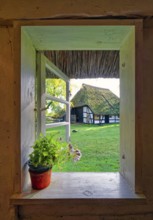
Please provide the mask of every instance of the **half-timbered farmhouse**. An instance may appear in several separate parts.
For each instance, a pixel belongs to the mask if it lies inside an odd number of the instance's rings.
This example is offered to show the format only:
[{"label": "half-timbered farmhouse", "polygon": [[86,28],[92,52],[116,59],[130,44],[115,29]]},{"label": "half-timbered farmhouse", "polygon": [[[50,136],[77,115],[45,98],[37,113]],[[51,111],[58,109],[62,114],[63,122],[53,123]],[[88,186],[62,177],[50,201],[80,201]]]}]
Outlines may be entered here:
[{"label": "half-timbered farmhouse", "polygon": [[94,86],[86,85],[88,84],[83,84],[82,87],[77,93],[72,100],[72,106],[71,113],[72,117],[74,115],[76,119],[76,122],[82,123],[93,124],[111,123],[115,123],[119,122],[119,98],[108,89],[99,88]]}]

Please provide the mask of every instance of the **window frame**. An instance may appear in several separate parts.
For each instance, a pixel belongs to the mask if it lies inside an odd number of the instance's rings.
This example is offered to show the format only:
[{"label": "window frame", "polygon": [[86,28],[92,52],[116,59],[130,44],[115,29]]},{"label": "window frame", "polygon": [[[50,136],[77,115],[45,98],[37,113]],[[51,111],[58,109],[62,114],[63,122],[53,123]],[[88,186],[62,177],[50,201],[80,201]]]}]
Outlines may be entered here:
[{"label": "window frame", "polygon": [[[37,118],[37,138],[41,133],[45,135],[46,131],[47,128],[51,128],[61,126],[65,126],[66,128],[66,141],[69,142],[70,140],[70,102],[69,98],[70,90],[70,79],[55,65],[41,52],[38,51],[37,54],[37,71],[36,69],[38,81],[37,92]],[[66,100],[52,96],[51,95],[46,93],[45,89],[46,69],[47,69],[52,72],[61,79],[65,81],[66,85]],[[67,105],[66,106],[66,120],[65,122],[61,122],[46,124],[46,117],[45,113],[46,107],[45,108],[46,102],[46,100],[56,101],[56,102]]]},{"label": "window frame", "polygon": [[[142,30],[143,22],[142,24],[142,19],[123,19],[119,20],[111,19],[101,19],[93,20],[95,19],[81,20],[74,20],[68,19],[70,20],[57,20],[31,21],[33,20],[25,21],[15,21],[14,24],[15,30],[14,34],[15,38],[15,44],[18,45],[20,44],[21,35],[21,27],[30,25],[34,26],[58,25],[69,25],[73,26],[78,25],[129,25],[135,25],[135,42],[136,42],[135,46],[136,50],[135,57],[135,98],[136,96],[135,105],[135,116],[136,114],[135,123],[135,177],[135,184],[133,188],[136,192],[143,192],[142,176],[143,174],[142,169],[143,161],[142,152],[143,148],[142,133],[142,102],[140,97],[142,97],[143,72],[142,74],[143,68],[142,69],[143,64],[142,59],[143,49],[142,45],[143,41]],[[17,192],[21,192],[22,185],[21,176],[22,176],[20,166],[21,161],[17,155],[21,155],[21,149],[20,144],[17,150],[15,167],[16,173],[17,184],[15,188]],[[20,52],[21,47],[17,46],[15,49],[15,59],[19,61],[15,65],[15,69],[20,77]],[[22,163],[21,167],[23,167]]]}]

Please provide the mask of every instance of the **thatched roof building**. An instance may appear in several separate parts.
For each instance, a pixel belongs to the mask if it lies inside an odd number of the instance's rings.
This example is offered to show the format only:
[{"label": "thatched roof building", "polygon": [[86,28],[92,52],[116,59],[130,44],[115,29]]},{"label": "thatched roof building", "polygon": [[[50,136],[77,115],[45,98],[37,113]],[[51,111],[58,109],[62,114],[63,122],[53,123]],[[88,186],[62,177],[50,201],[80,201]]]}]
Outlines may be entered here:
[{"label": "thatched roof building", "polygon": [[84,84],[83,83],[82,87],[74,97],[71,101],[74,107],[88,106],[94,114],[101,115],[118,115],[119,113],[119,98],[108,89],[99,88],[97,87]]}]

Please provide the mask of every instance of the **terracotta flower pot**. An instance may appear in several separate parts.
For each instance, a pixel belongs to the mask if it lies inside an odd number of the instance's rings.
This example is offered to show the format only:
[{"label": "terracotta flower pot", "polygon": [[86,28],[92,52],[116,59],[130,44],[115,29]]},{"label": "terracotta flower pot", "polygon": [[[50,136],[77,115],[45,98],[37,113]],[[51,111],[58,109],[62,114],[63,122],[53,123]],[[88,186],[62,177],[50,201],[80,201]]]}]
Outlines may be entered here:
[{"label": "terracotta flower pot", "polygon": [[33,190],[34,189],[43,189],[45,188],[50,184],[51,180],[51,175],[52,171],[51,169],[42,173],[36,173],[30,170],[29,171],[32,185]]}]

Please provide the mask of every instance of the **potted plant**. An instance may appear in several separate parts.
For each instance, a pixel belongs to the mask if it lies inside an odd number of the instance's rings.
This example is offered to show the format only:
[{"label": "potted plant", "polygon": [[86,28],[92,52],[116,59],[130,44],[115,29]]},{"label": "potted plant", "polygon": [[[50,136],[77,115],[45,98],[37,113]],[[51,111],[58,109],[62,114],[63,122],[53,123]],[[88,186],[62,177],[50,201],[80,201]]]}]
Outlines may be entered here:
[{"label": "potted plant", "polygon": [[69,148],[66,142],[63,142],[59,140],[52,136],[48,136],[40,135],[41,136],[37,139],[32,147],[33,149],[32,153],[30,153],[28,162],[30,175],[32,184],[32,188],[37,189],[42,189],[46,187],[50,184],[51,180],[51,176],[52,168],[55,164],[61,165],[64,162],[69,159],[70,155],[68,152],[69,152]]}]

